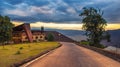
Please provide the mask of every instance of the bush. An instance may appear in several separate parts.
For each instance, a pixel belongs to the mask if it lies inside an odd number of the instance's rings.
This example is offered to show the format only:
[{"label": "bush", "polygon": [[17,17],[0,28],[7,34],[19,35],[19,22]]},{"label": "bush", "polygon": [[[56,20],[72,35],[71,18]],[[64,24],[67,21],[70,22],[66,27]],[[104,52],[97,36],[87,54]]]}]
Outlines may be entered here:
[{"label": "bush", "polygon": [[54,36],[52,34],[48,34],[47,39],[47,41],[54,41]]},{"label": "bush", "polygon": [[14,54],[17,55],[21,54],[21,52],[19,50]]},{"label": "bush", "polygon": [[18,48],[21,50],[24,48],[22,47]]},{"label": "bush", "polygon": [[101,48],[105,48],[105,46],[101,44],[98,46],[95,47]]},{"label": "bush", "polygon": [[82,45],[86,45],[93,46],[99,48],[105,48],[107,46],[101,45],[103,44],[95,45],[95,46],[90,44],[90,42],[88,41],[81,41],[80,44]]},{"label": "bush", "polygon": [[85,45],[89,45],[89,42],[87,41],[81,41],[80,44]]}]

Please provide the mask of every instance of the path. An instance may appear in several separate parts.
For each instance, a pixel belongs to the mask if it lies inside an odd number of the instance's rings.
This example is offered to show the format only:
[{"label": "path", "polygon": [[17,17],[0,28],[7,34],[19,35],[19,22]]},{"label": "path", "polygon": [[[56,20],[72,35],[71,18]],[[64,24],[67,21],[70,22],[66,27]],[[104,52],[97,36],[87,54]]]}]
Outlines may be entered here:
[{"label": "path", "polygon": [[72,43],[65,42],[61,42],[63,45],[59,48],[53,51],[44,57],[38,60],[27,66],[28,67],[120,67],[120,63],[114,60],[112,60],[112,59],[102,55],[94,51],[87,49],[83,47],[78,46]]}]

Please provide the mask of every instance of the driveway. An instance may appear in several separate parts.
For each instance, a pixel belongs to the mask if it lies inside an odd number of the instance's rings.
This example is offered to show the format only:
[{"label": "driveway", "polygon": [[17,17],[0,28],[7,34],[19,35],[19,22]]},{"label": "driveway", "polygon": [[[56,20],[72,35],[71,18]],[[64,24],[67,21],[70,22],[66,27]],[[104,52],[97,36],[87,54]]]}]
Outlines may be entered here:
[{"label": "driveway", "polygon": [[51,52],[47,55],[42,58],[35,61],[27,66],[28,67],[120,67],[120,63],[114,60],[103,55],[89,49],[75,45],[74,43],[62,42],[60,43],[63,44],[60,48],[56,49],[55,50]]}]

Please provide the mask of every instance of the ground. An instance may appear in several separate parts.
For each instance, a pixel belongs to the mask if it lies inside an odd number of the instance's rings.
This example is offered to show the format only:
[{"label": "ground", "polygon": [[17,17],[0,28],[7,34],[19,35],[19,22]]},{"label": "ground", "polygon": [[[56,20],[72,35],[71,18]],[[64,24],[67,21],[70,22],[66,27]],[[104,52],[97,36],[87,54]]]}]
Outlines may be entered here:
[{"label": "ground", "polygon": [[28,65],[25,65],[25,67],[120,67],[120,63],[110,58],[108,58],[108,57],[98,53],[89,49],[82,47],[75,45],[77,44],[65,42],[61,42],[61,44],[63,44],[61,47],[51,52],[45,56],[39,59]]},{"label": "ground", "polygon": [[54,48],[58,46],[58,43],[56,42],[41,42],[39,43],[31,43],[17,44],[7,45],[3,48],[4,47],[0,46],[0,67],[8,67],[12,64],[23,60],[29,57],[34,56],[40,53],[49,49]]}]

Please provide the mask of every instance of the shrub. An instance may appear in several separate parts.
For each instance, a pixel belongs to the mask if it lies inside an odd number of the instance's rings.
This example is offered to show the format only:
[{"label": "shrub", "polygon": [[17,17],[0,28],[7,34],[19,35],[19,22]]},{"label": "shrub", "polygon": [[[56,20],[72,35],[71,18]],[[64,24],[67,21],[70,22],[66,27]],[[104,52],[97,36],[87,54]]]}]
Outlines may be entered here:
[{"label": "shrub", "polygon": [[87,41],[81,41],[80,44],[85,45],[89,45],[89,42]]},{"label": "shrub", "polygon": [[18,48],[21,50],[24,48],[22,47]]},{"label": "shrub", "polygon": [[47,41],[54,41],[54,36],[52,34],[48,34],[47,39]]},{"label": "shrub", "polygon": [[101,44],[98,46],[95,47],[101,48],[105,48],[107,46],[105,46]]},{"label": "shrub", "polygon": [[[89,41],[81,41],[80,44],[83,45],[87,45],[92,46],[94,45],[91,45]],[[97,45],[96,45],[93,47],[102,48],[103,48],[107,47],[101,44]]]},{"label": "shrub", "polygon": [[21,54],[21,52],[19,50],[14,54],[17,55]]}]

